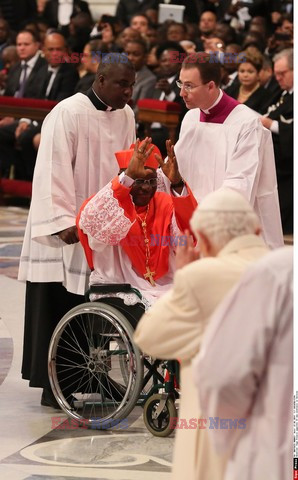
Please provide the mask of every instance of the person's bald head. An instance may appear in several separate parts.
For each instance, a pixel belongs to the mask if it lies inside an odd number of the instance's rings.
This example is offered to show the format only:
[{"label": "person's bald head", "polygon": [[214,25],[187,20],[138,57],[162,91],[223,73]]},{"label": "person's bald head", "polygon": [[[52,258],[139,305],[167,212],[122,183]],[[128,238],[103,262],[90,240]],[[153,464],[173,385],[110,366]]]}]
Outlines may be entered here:
[{"label": "person's bald head", "polygon": [[63,35],[57,32],[49,33],[45,38],[43,50],[46,59],[49,64],[54,67],[60,64],[64,55],[66,55],[67,51],[66,41]]},{"label": "person's bald head", "polygon": [[191,227],[198,240],[203,256],[216,256],[225,245],[235,238],[247,235],[260,233],[260,223],[258,218],[252,207],[242,194],[234,190],[226,188],[223,188],[209,194],[200,202],[200,206],[195,211],[190,222]]},{"label": "person's bald head", "polygon": [[114,53],[110,53],[104,56],[103,55],[96,73],[96,78],[93,84],[93,89],[100,99],[106,104],[116,109],[122,109],[130,101],[135,80],[135,69],[133,65],[129,60],[125,54]]},{"label": "person's bald head", "polygon": [[19,61],[19,57],[17,51],[16,46],[12,45],[5,47],[2,52],[2,59],[4,67],[7,71],[15,64]]}]

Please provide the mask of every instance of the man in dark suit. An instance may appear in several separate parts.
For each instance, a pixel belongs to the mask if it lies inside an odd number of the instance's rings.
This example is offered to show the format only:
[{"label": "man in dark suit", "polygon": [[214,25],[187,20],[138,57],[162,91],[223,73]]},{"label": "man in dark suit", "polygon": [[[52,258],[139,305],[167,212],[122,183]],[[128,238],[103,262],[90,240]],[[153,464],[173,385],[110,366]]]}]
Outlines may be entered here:
[{"label": "man in dark suit", "polygon": [[37,75],[37,81],[40,85],[40,90],[38,93],[39,98],[44,98],[50,100],[60,101],[72,95],[76,84],[79,79],[79,76],[73,63],[68,63],[68,55],[66,41],[63,35],[57,32],[53,32],[46,36],[43,49],[44,56],[46,60],[46,64],[40,69]]},{"label": "man in dark suit", "polygon": [[[44,53],[45,57],[44,62],[34,77],[34,98],[45,99],[59,101],[73,94],[75,86],[79,78],[78,74],[74,66],[68,63],[61,63],[65,58],[67,51],[65,39],[60,33],[51,33],[46,37],[44,45]],[[41,123],[33,122],[29,119],[22,119],[0,129],[0,144],[1,148],[0,159],[0,164],[6,162],[8,168],[11,164],[15,164],[15,177],[28,180],[32,179],[36,156],[36,151],[33,146],[32,141],[35,134],[40,132],[41,127]]]},{"label": "man in dark suit", "polygon": [[23,30],[17,35],[16,42],[17,52],[20,60],[10,71],[7,80],[6,88],[4,94],[7,96],[16,96],[20,98],[36,98],[36,86],[35,81],[37,73],[41,67],[46,64],[46,60],[41,57],[39,49],[40,47],[40,43],[34,32],[27,30]]},{"label": "man in dark suit", "polygon": [[[40,87],[38,94],[39,98],[56,101],[60,101],[72,95],[79,78],[77,71],[74,65],[70,63],[62,63],[67,57],[67,48],[65,38],[59,33],[51,33],[46,36],[44,44],[43,51],[47,64],[42,67],[38,72],[36,80]],[[30,122],[26,119],[21,119],[15,132],[15,136],[19,153],[20,160],[16,165],[16,176],[31,180],[33,175],[37,152],[33,145],[33,139],[35,135],[41,131],[42,122]]]},{"label": "man in dark suit", "polygon": [[275,158],[280,206],[283,229],[284,234],[293,234],[293,49],[284,49],[274,57],[274,71],[276,79],[283,91],[281,97],[277,103],[270,106],[265,116],[261,117],[262,122],[265,127],[271,130],[273,139]]},{"label": "man in dark suit", "polygon": [[259,77],[260,83],[266,91],[266,98],[260,111],[261,114],[265,114],[270,106],[276,103],[280,98],[282,93],[280,86],[275,77],[273,69],[273,63],[270,57],[264,56],[263,66],[259,73]]},{"label": "man in dark suit", "polygon": [[156,77],[149,69],[146,65],[148,51],[146,43],[143,39],[128,41],[124,50],[127,55],[129,59],[135,67],[136,73],[136,79],[135,84],[133,89],[132,100],[132,108],[137,115],[137,100],[144,98],[152,98],[153,93],[156,82]]},{"label": "man in dark suit", "polygon": [[[10,70],[7,77],[6,86],[4,93],[5,96],[14,96],[20,98],[38,98],[38,90],[36,81],[36,76],[40,68],[47,63],[45,59],[41,57],[39,49],[40,45],[38,39],[34,33],[28,30],[23,30],[17,35],[16,44],[17,52],[20,59]],[[0,120],[0,173],[4,176],[9,175],[12,160],[11,151],[7,151],[5,146],[14,140],[14,133],[18,124],[13,117],[5,117]]]}]

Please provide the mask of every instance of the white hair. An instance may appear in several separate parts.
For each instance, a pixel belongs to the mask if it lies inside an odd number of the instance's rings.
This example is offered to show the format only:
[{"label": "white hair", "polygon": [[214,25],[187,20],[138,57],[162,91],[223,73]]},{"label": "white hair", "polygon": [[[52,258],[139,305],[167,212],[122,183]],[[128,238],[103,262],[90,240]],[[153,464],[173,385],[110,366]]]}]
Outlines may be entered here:
[{"label": "white hair", "polygon": [[209,242],[216,251],[220,251],[228,242],[237,237],[249,234],[255,234],[260,227],[260,223],[258,218],[252,207],[242,195],[236,191],[224,188],[216,191],[206,196],[194,212],[190,222],[191,227],[195,235],[199,238],[199,232],[208,238]]},{"label": "white hair", "polygon": [[275,63],[282,58],[286,58],[287,59],[288,67],[291,70],[293,70],[293,48],[288,48],[282,50],[274,56],[273,61]]}]

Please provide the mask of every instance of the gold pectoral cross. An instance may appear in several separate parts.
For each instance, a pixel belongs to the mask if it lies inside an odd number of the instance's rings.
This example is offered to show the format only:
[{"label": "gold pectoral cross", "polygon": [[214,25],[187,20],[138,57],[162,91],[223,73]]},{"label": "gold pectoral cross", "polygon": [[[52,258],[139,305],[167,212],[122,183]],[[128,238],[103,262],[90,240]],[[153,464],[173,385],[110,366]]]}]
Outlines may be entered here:
[{"label": "gold pectoral cross", "polygon": [[149,279],[149,281],[152,286],[156,286],[156,284],[153,278],[153,275],[157,274],[155,272],[151,272],[149,266],[147,266],[146,269],[146,273],[144,274],[144,278],[147,279]]}]

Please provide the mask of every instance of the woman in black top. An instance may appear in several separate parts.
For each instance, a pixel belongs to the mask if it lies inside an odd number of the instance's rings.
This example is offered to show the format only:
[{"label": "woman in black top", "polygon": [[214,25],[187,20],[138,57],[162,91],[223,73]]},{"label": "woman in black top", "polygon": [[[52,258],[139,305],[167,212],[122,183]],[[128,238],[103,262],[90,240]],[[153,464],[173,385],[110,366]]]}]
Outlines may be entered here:
[{"label": "woman in black top", "polygon": [[238,64],[238,76],[239,82],[227,88],[225,92],[232,97],[249,107],[258,112],[262,111],[262,106],[267,98],[267,91],[260,85],[259,74],[263,64],[263,54],[253,47],[250,47],[240,54],[244,58],[245,53],[245,61]]}]

